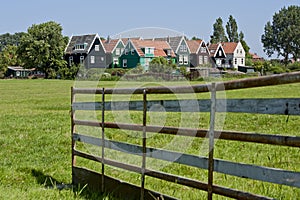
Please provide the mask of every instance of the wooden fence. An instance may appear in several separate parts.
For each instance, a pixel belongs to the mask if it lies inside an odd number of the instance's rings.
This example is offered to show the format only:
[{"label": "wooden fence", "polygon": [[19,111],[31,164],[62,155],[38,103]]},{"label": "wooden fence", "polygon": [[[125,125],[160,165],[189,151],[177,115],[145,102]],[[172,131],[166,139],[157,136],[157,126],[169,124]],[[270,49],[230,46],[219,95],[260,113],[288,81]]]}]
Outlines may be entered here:
[{"label": "wooden fence", "polygon": [[[125,196],[129,194],[134,199],[169,199],[175,198],[145,189],[145,177],[147,176],[206,191],[208,199],[212,199],[213,194],[239,199],[271,199],[271,198],[213,184],[214,180],[214,172],[250,179],[300,188],[300,172],[221,160],[214,158],[214,148],[215,138],[227,140],[285,146],[300,148],[300,137],[292,136],[226,131],[219,132],[215,130],[215,113],[220,112],[236,112],[262,114],[289,115],[300,115],[300,98],[260,99],[226,99],[226,105],[222,105],[216,97],[217,91],[239,89],[293,83],[300,82],[300,72],[292,73],[217,83],[199,85],[176,87],[119,88],[114,89],[84,88],[72,88],[71,100],[72,106],[71,116],[72,138],[72,179],[74,184],[86,184],[99,191],[111,191],[118,186],[118,194]],[[159,104],[168,112],[196,112],[210,112],[210,125],[209,130],[198,129],[147,125],[147,116],[150,107],[155,104]],[[147,133],[156,132],[160,134],[176,135],[176,137],[198,137],[203,138],[209,136],[209,152],[208,157],[203,157],[161,149],[152,148],[147,145]],[[208,170],[208,182],[203,182],[173,174],[147,169],[147,162],[148,158],[153,158]],[[123,106],[116,106],[124,103],[129,105],[126,109],[143,112],[143,124],[131,124],[106,121],[106,112]],[[199,110],[191,107],[190,100],[147,100],[147,95],[154,94],[191,93],[191,86],[194,93],[211,92],[211,98],[206,100],[198,99]],[[117,129],[138,131],[142,133],[142,145],[137,145],[106,139],[105,134],[111,129]],[[104,166],[112,166],[140,174],[140,186],[136,186],[106,175]],[[140,166],[127,164],[106,158],[105,153],[106,149],[142,156]],[[143,100],[126,102],[114,101],[105,101],[106,94],[133,94],[142,95]],[[81,167],[76,166],[76,157],[79,157],[101,163],[101,172],[97,172]],[[92,121],[77,119],[74,114],[81,110],[87,111],[96,110],[101,116],[101,121],[97,120]],[[97,156],[90,153],[81,151],[76,148],[76,143],[83,143],[97,146],[101,148],[101,155]],[[76,131],[76,126],[102,127],[98,137],[90,136]],[[79,102],[74,99],[77,94],[97,95],[102,96],[99,102]]]}]

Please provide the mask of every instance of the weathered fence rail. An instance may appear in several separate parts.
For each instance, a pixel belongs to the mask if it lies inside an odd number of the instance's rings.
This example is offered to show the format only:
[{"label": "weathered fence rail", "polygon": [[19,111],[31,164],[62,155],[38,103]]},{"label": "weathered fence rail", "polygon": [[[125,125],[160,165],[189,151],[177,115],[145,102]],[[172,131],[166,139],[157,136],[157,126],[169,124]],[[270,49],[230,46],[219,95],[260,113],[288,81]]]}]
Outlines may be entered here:
[{"label": "weathered fence rail", "polygon": [[[119,195],[126,195],[130,189],[132,198],[148,199],[152,197],[167,199],[173,199],[172,197],[160,194],[154,191],[150,191],[145,188],[145,176],[152,177],[206,191],[208,192],[208,199],[212,198],[213,193],[239,199],[270,199],[270,198],[234,189],[213,185],[213,171],[234,176],[267,182],[300,188],[300,172],[233,162],[214,158],[214,138],[228,140],[286,146],[300,148],[300,137],[292,136],[256,133],[229,131],[216,131],[214,127],[215,113],[220,112],[236,112],[262,114],[289,115],[300,115],[300,98],[260,99],[228,99],[224,101],[216,98],[217,91],[265,86],[300,82],[300,73],[286,74],[212,84],[197,85],[190,87],[157,87],[141,88],[93,89],[72,88],[72,109],[71,113],[72,133],[72,167],[73,183],[87,184],[103,192],[116,187],[111,185],[119,184]],[[210,130],[188,128],[146,125],[147,113],[152,105],[162,105],[166,112],[210,112]],[[156,132],[162,134],[175,135],[179,137],[199,137],[203,138],[209,136],[209,157],[203,157],[161,149],[148,147],[146,133]],[[207,183],[159,171],[147,169],[147,158],[154,158],[160,160],[172,162],[201,169],[208,169],[208,179]],[[141,111],[143,115],[143,124],[129,124],[117,122],[105,122],[105,111],[126,110]],[[104,133],[110,129],[117,129],[137,131],[142,132],[142,145],[129,144],[119,141],[107,140]],[[141,183],[140,187],[122,182],[106,175],[104,170],[106,165],[115,167],[141,174]],[[196,99],[176,100],[147,100],[147,94],[193,93],[201,92],[212,92],[211,99],[207,100]],[[142,157],[140,167],[105,158],[105,149],[112,150]],[[97,173],[87,169],[76,167],[76,157],[80,157],[103,164],[101,173]],[[143,94],[143,101],[105,101],[105,94]],[[101,111],[102,119],[94,121],[82,120],[75,117],[76,112],[81,110],[88,111]],[[76,143],[80,142],[102,148],[100,157],[76,149]],[[74,100],[77,94],[102,94],[101,101],[87,102],[78,102]],[[76,131],[77,126],[99,127],[102,131],[99,137],[91,136]],[[196,101],[199,108],[193,107]]]}]

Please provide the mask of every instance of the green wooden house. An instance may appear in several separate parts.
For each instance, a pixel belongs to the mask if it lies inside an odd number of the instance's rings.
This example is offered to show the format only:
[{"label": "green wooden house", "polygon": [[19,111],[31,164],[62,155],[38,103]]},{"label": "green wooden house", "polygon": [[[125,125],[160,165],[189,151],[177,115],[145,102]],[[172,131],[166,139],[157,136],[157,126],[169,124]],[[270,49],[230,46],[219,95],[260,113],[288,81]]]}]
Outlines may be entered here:
[{"label": "green wooden house", "polygon": [[120,65],[124,68],[134,68],[139,64],[146,70],[148,70],[149,64],[153,58],[158,57],[163,57],[173,63],[175,62],[176,56],[174,52],[170,46],[166,41],[162,41],[142,40],[132,40],[130,39],[125,47],[124,51],[120,57]]},{"label": "green wooden house", "polygon": [[103,42],[104,47],[106,51],[106,64],[108,68],[116,68],[120,67],[119,60],[119,58],[124,50],[125,45],[121,39],[111,39],[109,36],[106,41],[105,39]]}]

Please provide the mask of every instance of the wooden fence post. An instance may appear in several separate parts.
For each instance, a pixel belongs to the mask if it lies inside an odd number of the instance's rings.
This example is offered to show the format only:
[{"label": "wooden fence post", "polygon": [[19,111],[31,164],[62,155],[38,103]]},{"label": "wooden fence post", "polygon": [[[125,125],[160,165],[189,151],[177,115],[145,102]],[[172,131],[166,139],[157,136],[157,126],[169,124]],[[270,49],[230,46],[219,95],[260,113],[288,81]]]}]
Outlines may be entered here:
[{"label": "wooden fence post", "polygon": [[213,192],[213,180],[214,162],[213,154],[214,152],[214,134],[215,122],[216,104],[216,87],[215,83],[212,83],[211,86],[211,103],[210,120],[209,139],[209,154],[208,173],[208,200],[212,200]]},{"label": "wooden fence post", "polygon": [[102,162],[102,168],[101,185],[101,192],[104,193],[105,187],[104,182],[105,178],[104,174],[105,172],[104,168],[105,170],[105,153],[104,155],[105,147],[105,129],[104,125],[105,121],[105,90],[103,87],[102,94],[102,125],[101,123],[102,131],[102,153],[101,151],[102,155],[101,154]]},{"label": "wooden fence post", "polygon": [[143,151],[142,160],[141,177],[141,200],[144,200],[144,195],[145,187],[144,189],[145,183],[145,177],[146,159],[146,129],[147,111],[147,93],[145,88],[143,91],[143,128],[142,145]]},{"label": "wooden fence post", "polygon": [[72,140],[71,145],[71,149],[72,153],[71,151],[72,157],[71,156],[72,164],[72,184],[74,184],[74,174],[73,167],[75,166],[76,162],[74,152],[75,145],[75,141],[73,137],[73,136],[75,129],[75,125],[74,120],[75,116],[74,112],[75,112],[73,109],[73,104],[75,100],[75,96],[74,89],[75,88],[71,87],[71,109],[70,113],[71,121],[71,138]]}]

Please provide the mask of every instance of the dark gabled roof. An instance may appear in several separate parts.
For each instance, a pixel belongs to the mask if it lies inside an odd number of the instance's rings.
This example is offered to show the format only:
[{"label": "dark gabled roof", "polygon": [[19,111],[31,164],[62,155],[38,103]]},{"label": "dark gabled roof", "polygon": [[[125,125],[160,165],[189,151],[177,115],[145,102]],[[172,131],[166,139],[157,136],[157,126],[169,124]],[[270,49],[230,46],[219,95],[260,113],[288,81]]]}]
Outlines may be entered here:
[{"label": "dark gabled roof", "polygon": [[171,37],[155,38],[152,40],[157,41],[167,41],[175,53],[176,51],[177,53],[178,46],[179,48],[180,42],[183,40],[181,39],[185,36],[174,36],[176,37]]},{"label": "dark gabled roof", "polygon": [[[81,53],[88,53],[96,38],[99,37],[97,34],[90,34],[86,35],[72,36],[69,41],[69,43],[65,51],[66,54]],[[77,44],[86,44],[85,48],[82,50],[75,50],[75,45],[79,45]]]}]

